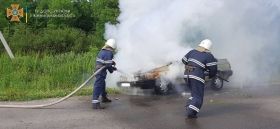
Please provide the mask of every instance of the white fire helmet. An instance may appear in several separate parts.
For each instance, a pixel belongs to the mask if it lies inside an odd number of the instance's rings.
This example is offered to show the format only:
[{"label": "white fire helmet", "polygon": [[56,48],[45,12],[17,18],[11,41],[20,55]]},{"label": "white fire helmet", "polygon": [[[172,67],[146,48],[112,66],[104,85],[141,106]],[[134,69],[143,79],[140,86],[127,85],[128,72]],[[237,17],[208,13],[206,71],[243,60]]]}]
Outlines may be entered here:
[{"label": "white fire helmet", "polygon": [[107,45],[114,49],[116,49],[116,41],[114,39],[110,39],[106,41],[105,45]]},{"label": "white fire helmet", "polygon": [[211,40],[207,39],[205,39],[202,41],[201,42],[199,45],[199,46],[204,48],[208,50],[210,50],[210,49],[212,45],[212,44]]}]

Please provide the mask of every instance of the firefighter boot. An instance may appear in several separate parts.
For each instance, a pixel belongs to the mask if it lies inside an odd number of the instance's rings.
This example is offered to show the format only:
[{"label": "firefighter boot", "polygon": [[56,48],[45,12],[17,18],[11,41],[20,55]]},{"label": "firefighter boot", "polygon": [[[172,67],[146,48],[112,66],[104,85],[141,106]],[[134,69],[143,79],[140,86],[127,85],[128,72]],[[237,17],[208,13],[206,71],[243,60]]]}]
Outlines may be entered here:
[{"label": "firefighter boot", "polygon": [[105,103],[109,103],[113,101],[109,99],[108,99],[106,95],[105,97],[102,97],[102,102]]},{"label": "firefighter boot", "polygon": [[197,112],[189,108],[187,108],[187,110],[186,115],[188,119],[196,119],[197,117]]},{"label": "firefighter boot", "polygon": [[105,107],[101,106],[100,102],[96,102],[98,103],[92,103],[93,109],[105,109]]}]

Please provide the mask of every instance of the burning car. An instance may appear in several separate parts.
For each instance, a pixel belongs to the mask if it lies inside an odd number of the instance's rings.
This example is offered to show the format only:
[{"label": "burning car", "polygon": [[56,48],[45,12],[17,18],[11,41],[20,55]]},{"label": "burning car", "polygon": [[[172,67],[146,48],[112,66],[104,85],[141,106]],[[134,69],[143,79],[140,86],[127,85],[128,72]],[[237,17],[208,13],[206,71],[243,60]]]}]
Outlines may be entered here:
[{"label": "burning car", "polygon": [[[158,94],[167,94],[174,90],[175,89],[174,85],[175,84],[171,82],[176,82],[176,84],[181,84],[181,86],[184,86],[185,80],[184,82],[183,76],[177,76],[174,80],[166,79],[165,77],[172,68],[174,61],[163,66],[155,68],[151,70],[144,72],[139,71],[133,74],[132,77],[125,76],[125,75],[121,76],[121,80],[117,82],[118,87],[119,87],[128,94],[134,94],[132,95],[139,94],[147,94],[147,92],[152,92]],[[216,77],[210,79],[207,75],[207,72],[206,75],[206,79],[205,77],[206,82],[205,86],[209,86],[214,90],[219,90],[223,89],[224,81],[228,82],[229,77],[233,74],[230,64],[227,59],[219,59],[217,63],[218,67],[218,72],[216,76]],[[178,65],[175,67],[179,67],[182,66],[183,69],[183,64]]]}]

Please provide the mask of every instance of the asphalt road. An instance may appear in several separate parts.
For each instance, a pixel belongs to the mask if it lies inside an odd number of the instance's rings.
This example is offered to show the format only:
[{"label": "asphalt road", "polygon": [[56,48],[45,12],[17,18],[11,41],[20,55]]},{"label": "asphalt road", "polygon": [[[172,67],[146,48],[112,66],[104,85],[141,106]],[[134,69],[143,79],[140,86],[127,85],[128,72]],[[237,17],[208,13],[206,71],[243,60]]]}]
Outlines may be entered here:
[{"label": "asphalt road", "polygon": [[[195,120],[191,120],[185,119],[185,98],[178,95],[162,96],[151,96],[147,97],[141,96],[133,96],[121,95],[111,96],[111,98],[118,98],[118,100],[114,100],[112,104],[106,104],[107,109],[103,110],[95,110],[91,109],[91,96],[79,97],[74,97],[60,104],[42,109],[0,109],[0,129],[280,129],[280,88],[279,84],[274,86],[264,87],[265,86],[242,88],[244,89],[227,88],[219,92],[207,90],[203,107],[199,114],[199,118]],[[51,100],[45,100],[28,102],[28,104],[33,104],[52,101]],[[0,104],[6,104],[6,102],[1,102]]]}]

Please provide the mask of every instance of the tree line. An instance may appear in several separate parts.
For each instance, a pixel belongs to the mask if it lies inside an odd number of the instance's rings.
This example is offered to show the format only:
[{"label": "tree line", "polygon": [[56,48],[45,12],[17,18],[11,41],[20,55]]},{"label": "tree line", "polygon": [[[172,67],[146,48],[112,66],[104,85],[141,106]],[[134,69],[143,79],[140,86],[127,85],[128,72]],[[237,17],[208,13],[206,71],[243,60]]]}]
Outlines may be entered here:
[{"label": "tree line", "polygon": [[[118,0],[30,0],[4,0],[0,2],[0,9],[2,10],[0,13],[0,30],[4,33],[5,37],[13,51],[17,53],[43,53],[58,54],[72,51],[77,53],[90,51],[88,50],[93,47],[99,48],[103,46],[104,40],[103,34],[105,33],[104,24],[108,22],[114,24],[118,24],[117,18],[120,12],[118,6]],[[11,22],[6,16],[6,8],[10,8],[13,3],[19,4],[27,14],[28,21],[26,22],[25,16],[21,18],[21,22]],[[45,14],[49,11],[58,11],[63,10],[72,15],[72,17],[34,17],[34,14],[42,12]],[[0,47],[1,52],[3,52],[5,48]],[[58,14],[61,12],[54,12]]]}]

